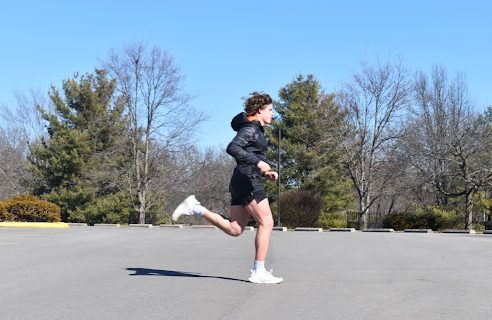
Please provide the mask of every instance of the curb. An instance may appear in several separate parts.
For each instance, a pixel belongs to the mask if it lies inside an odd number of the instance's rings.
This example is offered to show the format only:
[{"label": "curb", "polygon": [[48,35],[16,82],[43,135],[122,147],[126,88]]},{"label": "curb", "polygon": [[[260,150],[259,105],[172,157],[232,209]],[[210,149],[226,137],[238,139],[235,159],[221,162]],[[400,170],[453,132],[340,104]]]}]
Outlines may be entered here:
[{"label": "curb", "polygon": [[323,232],[323,229],[321,228],[310,228],[302,227],[298,227],[293,230],[298,231],[316,232]]},{"label": "curb", "polygon": [[275,231],[280,231],[285,232],[287,231],[287,227],[273,227],[272,230]]},{"label": "curb", "polygon": [[450,229],[446,229],[441,232],[443,233],[462,234],[476,234],[476,231],[474,230],[466,230]]},{"label": "curb", "polygon": [[182,229],[183,227],[183,225],[181,224],[162,224],[160,225],[159,226],[159,227],[166,228],[177,228]]},{"label": "curb", "polygon": [[153,225],[151,224],[129,224],[129,228],[149,228],[147,229],[153,228]]},{"label": "curb", "polygon": [[89,225],[86,223],[68,223],[69,227],[86,227]]},{"label": "curb", "polygon": [[255,231],[255,228],[252,226],[247,226],[243,229],[246,230],[251,231]]},{"label": "curb", "polygon": [[112,227],[119,228],[121,227],[120,224],[94,224],[94,227]]},{"label": "curb", "polygon": [[433,233],[433,230],[431,229],[405,229],[404,232],[409,233]]},{"label": "curb", "polygon": [[199,229],[219,229],[216,226],[212,225],[191,225],[190,228]]},{"label": "curb", "polygon": [[379,232],[394,233],[394,229],[390,228],[384,228],[382,229],[363,229],[362,232]]},{"label": "curb", "polygon": [[61,222],[56,223],[44,222],[0,222],[0,227],[21,228],[61,228],[66,229],[64,228],[69,228],[69,224]]},{"label": "curb", "polygon": [[354,228],[330,228],[329,231],[332,232],[356,232],[356,229]]},{"label": "curb", "polygon": [[492,230],[484,230],[483,234],[492,234]]}]

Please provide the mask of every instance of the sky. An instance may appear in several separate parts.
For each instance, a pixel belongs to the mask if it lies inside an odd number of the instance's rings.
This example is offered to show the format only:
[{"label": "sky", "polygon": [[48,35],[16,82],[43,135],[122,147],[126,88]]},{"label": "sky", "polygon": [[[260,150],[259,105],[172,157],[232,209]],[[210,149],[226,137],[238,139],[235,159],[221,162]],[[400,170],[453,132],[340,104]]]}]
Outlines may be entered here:
[{"label": "sky", "polygon": [[338,1],[305,0],[301,1],[220,1],[216,0],[202,1],[153,1],[149,0],[129,1],[90,0],[78,1],[28,1],[2,1],[0,12],[0,104],[11,106],[15,104],[14,93],[47,92],[52,84],[60,89],[62,81],[78,73],[93,72],[107,56],[111,49],[119,50],[129,43],[142,41],[150,47],[157,46],[172,55],[184,77],[185,91],[194,96],[191,106],[208,114],[208,119],[198,128],[189,128],[196,131],[196,142],[203,148],[224,148],[234,135],[229,123],[233,116],[242,111],[242,97],[255,90],[265,91],[277,100],[279,89],[291,82],[298,74],[313,74],[326,92],[334,92],[355,73],[359,71],[361,61],[373,62],[401,57],[409,70],[429,72],[435,64],[441,66],[452,76],[459,71],[466,76],[470,94],[480,110],[492,104],[492,2],[487,0],[451,1],[416,0],[412,1],[356,1],[352,0]]}]

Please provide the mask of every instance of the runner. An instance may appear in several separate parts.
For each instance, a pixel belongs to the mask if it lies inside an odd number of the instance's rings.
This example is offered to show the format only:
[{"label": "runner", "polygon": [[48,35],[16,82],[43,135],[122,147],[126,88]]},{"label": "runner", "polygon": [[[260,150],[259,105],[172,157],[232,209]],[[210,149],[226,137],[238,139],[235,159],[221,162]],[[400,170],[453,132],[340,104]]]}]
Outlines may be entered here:
[{"label": "runner", "polygon": [[227,147],[227,153],[234,157],[237,164],[230,181],[229,189],[231,196],[230,216],[229,221],[216,213],[210,211],[201,205],[199,201],[192,195],[188,197],[177,207],[172,216],[174,222],[182,215],[193,215],[200,216],[219,228],[227,234],[233,236],[239,236],[246,226],[250,214],[258,224],[255,242],[255,258],[249,281],[255,283],[281,283],[284,279],[273,276],[272,270],[267,271],[265,267],[265,260],[268,250],[270,237],[273,226],[273,218],[268,199],[261,182],[261,176],[273,181],[278,180],[278,173],[271,170],[270,165],[266,162],[267,140],[264,134],[263,126],[271,123],[273,112],[272,100],[269,95],[261,92],[254,92],[244,101],[244,111],[234,117],[231,123],[232,128],[238,133]]}]

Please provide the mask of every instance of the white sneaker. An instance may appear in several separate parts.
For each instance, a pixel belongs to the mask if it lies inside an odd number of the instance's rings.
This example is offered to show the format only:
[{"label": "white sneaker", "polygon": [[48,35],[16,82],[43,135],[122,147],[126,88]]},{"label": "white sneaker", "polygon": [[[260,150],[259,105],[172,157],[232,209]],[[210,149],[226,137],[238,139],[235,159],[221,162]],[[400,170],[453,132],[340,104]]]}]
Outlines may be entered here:
[{"label": "white sneaker", "polygon": [[189,195],[185,200],[180,203],[174,211],[172,215],[172,220],[175,221],[182,215],[194,215],[193,208],[195,205],[199,205],[200,203],[195,197],[194,195]]},{"label": "white sneaker", "polygon": [[267,271],[266,270],[258,271],[251,270],[251,275],[249,279],[248,280],[253,283],[254,283],[277,284],[283,281],[283,278],[278,277],[274,277],[272,274],[273,270]]}]

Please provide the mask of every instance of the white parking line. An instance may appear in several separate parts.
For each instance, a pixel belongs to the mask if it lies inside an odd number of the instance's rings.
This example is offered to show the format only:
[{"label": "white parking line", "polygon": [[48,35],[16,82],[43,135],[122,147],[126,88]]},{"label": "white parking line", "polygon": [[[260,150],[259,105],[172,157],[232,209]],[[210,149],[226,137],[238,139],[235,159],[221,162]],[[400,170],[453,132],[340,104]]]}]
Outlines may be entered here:
[{"label": "white parking line", "polygon": [[41,240],[50,239],[52,238],[46,237],[29,237],[25,236],[27,237],[8,237],[9,240]]}]

